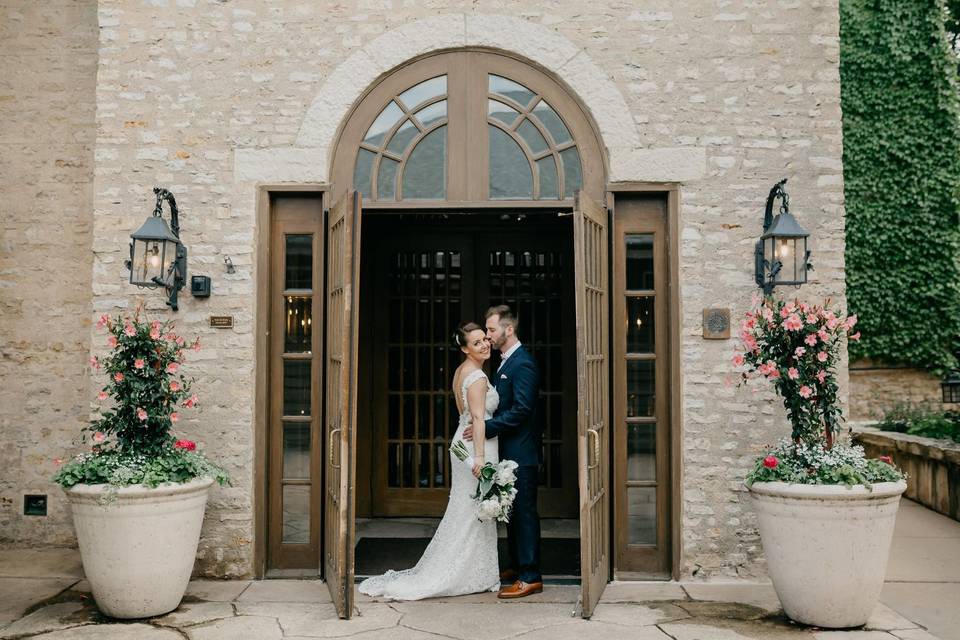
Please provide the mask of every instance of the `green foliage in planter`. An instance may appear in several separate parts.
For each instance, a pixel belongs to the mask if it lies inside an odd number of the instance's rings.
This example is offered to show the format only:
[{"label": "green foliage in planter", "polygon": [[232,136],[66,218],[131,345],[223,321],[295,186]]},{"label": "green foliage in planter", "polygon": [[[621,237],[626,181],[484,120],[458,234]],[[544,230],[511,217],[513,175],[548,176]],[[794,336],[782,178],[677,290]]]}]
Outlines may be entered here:
[{"label": "green foliage in planter", "polygon": [[862,484],[868,486],[878,482],[897,482],[905,477],[889,458],[880,459],[866,458],[863,446],[837,442],[828,450],[817,444],[797,443],[784,439],[764,457],[757,460],[754,469],[745,477],[748,486],[755,482],[781,482],[799,484],[834,485],[839,484],[850,486]]},{"label": "green foliage in planter", "polygon": [[842,106],[843,113],[847,291],[849,309],[859,317],[864,340],[850,346],[851,358],[867,357],[942,371],[955,365],[954,354],[960,345],[960,150],[960,98],[957,83],[957,60],[950,50],[944,27],[945,11],[942,0],[844,0],[840,1]]},{"label": "green foliage in planter", "polygon": [[[107,328],[109,353],[103,358],[92,357],[90,363],[95,371],[101,371],[107,375],[107,381],[98,394],[97,401],[104,402],[112,398],[112,404],[100,407],[99,416],[85,430],[89,431],[93,442],[89,452],[77,456],[61,468],[52,479],[66,488],[79,483],[97,484],[102,483],[120,486],[143,484],[154,487],[163,482],[182,483],[198,477],[212,477],[221,484],[228,483],[227,473],[205,458],[192,441],[178,440],[171,431],[174,423],[179,422],[181,408],[194,408],[199,400],[191,391],[191,382],[180,372],[185,359],[185,340],[174,332],[171,322],[142,320],[139,307],[132,317],[101,316],[97,328]],[[198,338],[189,347],[196,351],[200,349]]]},{"label": "green foliage in planter", "polygon": [[897,432],[938,439],[950,439],[960,443],[960,412],[935,409],[929,404],[900,403],[886,412],[883,418],[876,426],[882,430]]}]

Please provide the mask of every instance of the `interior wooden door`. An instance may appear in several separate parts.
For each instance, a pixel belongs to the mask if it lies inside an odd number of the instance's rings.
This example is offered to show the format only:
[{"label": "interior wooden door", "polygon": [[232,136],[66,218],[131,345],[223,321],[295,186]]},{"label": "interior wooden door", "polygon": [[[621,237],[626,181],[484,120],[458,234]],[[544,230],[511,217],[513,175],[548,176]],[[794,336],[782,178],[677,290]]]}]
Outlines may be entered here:
[{"label": "interior wooden door", "polygon": [[389,232],[377,249],[376,306],[371,310],[376,363],[371,369],[374,389],[373,406],[372,516],[442,517],[449,497],[450,476],[448,446],[458,426],[458,413],[450,388],[453,372],[463,357],[452,341],[453,330],[465,318],[476,317],[472,240],[468,235],[453,233],[421,233],[412,230]]},{"label": "interior wooden door", "polygon": [[355,500],[355,469],[354,462],[357,407],[357,330],[359,325],[358,310],[361,204],[359,193],[350,189],[330,210],[327,231],[326,394],[326,424],[325,431],[327,446],[325,473],[324,575],[334,604],[341,619],[351,617],[353,607]]},{"label": "interior wooden door", "polygon": [[609,426],[608,323],[609,319],[607,210],[581,191],[576,196],[574,210],[574,235],[578,422],[578,442],[581,539],[581,613],[584,618],[590,618],[608,581],[610,572],[609,511]]}]

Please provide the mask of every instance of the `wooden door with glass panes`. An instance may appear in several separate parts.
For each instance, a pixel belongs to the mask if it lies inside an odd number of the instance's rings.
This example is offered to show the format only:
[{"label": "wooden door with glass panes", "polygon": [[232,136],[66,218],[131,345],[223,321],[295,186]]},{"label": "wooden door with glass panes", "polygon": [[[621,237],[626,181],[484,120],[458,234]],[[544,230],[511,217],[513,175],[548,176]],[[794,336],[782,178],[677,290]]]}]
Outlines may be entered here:
[{"label": "wooden door with glass panes", "polygon": [[[520,321],[519,336],[538,362],[541,372],[539,415],[543,426],[544,464],[541,469],[540,512],[543,517],[577,517],[576,440],[575,353],[573,349],[572,244],[565,226],[552,218],[553,225],[517,230],[509,234],[490,231],[498,223],[487,220],[472,225],[448,224],[445,230],[430,229],[429,222],[418,228],[412,223],[379,234],[375,290],[369,313],[374,326],[371,371],[372,426],[371,507],[372,516],[405,516],[434,517],[442,515],[449,497],[450,476],[448,446],[458,426],[458,414],[450,387],[453,373],[464,357],[451,341],[454,330],[461,321],[470,318],[483,325],[485,310],[493,304],[509,304],[517,313]],[[500,361],[495,353],[487,367],[488,374],[495,371]]]},{"label": "wooden door with glass panes", "polygon": [[639,577],[669,578],[671,566],[670,531],[671,511],[670,458],[671,438],[669,408],[668,287],[666,223],[668,202],[663,194],[641,194],[617,196],[614,220],[613,263],[613,346],[615,355],[613,372],[614,444],[615,571],[617,575],[635,574]]},{"label": "wooden door with glass panes", "polygon": [[320,512],[320,434],[323,316],[322,282],[324,244],[322,194],[273,194],[271,204],[270,362],[270,414],[268,434],[268,469],[267,562],[270,570],[317,569],[319,561]]}]

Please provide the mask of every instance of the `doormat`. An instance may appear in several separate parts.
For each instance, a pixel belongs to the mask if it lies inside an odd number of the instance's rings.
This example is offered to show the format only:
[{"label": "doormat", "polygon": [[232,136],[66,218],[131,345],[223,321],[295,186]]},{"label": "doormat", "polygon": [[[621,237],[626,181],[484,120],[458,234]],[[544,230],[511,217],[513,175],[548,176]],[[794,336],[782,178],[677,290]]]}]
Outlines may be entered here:
[{"label": "doormat", "polygon": [[[414,567],[429,543],[429,538],[364,538],[359,539],[355,549],[355,572],[358,577],[382,574],[390,569],[399,570]],[[541,570],[544,575],[557,576],[580,576],[580,541],[576,538],[543,538],[541,542]],[[508,554],[506,540],[500,537],[498,544],[500,567],[506,567]]]}]

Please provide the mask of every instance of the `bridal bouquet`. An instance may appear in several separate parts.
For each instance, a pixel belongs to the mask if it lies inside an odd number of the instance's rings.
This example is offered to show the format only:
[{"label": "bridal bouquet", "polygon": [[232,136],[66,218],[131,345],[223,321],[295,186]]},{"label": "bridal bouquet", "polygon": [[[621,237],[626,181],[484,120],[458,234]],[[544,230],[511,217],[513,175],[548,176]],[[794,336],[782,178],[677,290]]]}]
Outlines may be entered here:
[{"label": "bridal bouquet", "polygon": [[[477,518],[481,521],[496,520],[502,522],[508,522],[510,513],[517,491],[514,485],[516,478],[514,471],[518,466],[513,460],[502,460],[495,464],[487,461],[481,469],[477,487],[472,497],[477,503]],[[461,461],[466,462],[472,469],[473,461],[463,440],[457,440],[450,448],[451,452]]]}]

